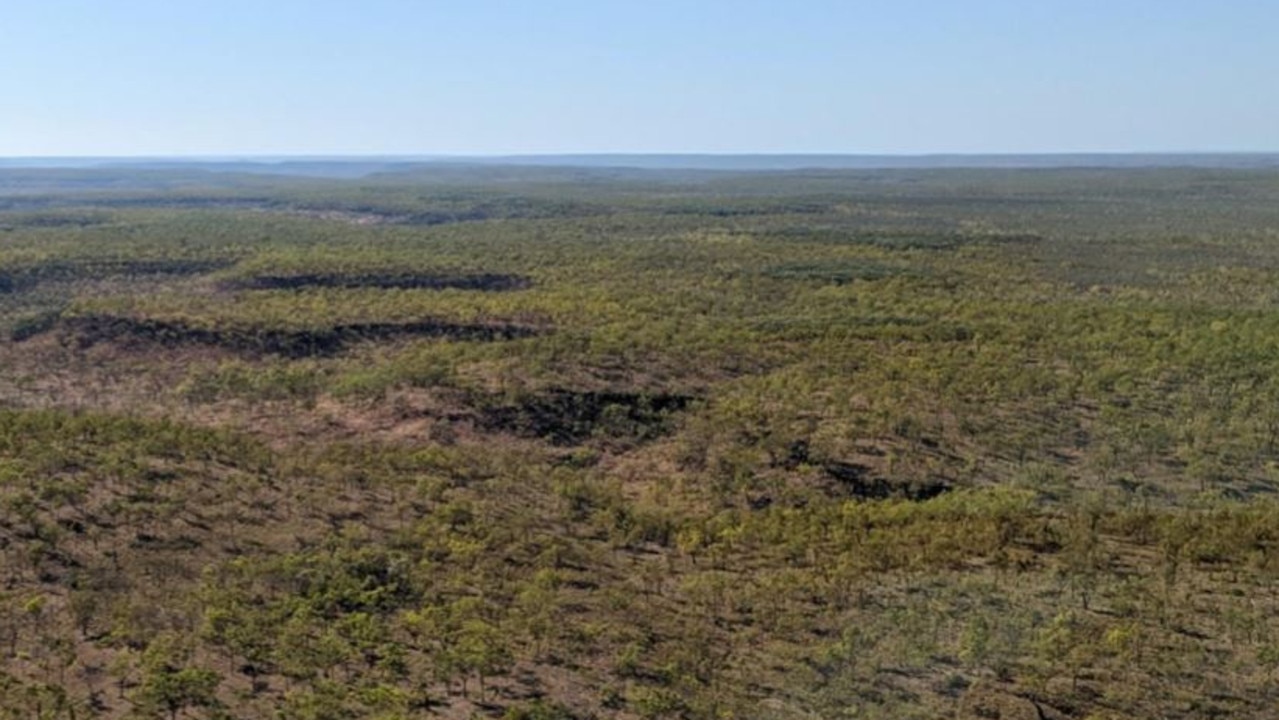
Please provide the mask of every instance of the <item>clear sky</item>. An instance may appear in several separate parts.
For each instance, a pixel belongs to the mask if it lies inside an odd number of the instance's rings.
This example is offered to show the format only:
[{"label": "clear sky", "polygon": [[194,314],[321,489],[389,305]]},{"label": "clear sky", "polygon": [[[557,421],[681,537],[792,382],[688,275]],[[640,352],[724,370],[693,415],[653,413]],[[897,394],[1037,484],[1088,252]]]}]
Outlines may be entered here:
[{"label": "clear sky", "polygon": [[599,152],[936,153],[1143,151],[1279,151],[1279,0],[0,0],[0,155],[472,154]]}]

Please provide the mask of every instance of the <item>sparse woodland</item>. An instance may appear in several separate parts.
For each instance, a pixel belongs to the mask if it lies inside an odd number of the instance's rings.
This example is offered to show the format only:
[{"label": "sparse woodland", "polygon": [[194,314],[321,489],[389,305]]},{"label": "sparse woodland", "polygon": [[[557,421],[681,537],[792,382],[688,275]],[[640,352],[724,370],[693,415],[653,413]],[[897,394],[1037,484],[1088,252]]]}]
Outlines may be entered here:
[{"label": "sparse woodland", "polygon": [[163,171],[0,171],[0,720],[162,719],[325,720],[493,717],[507,720],[913,718],[1267,718],[1279,699],[1279,172],[1236,170],[1037,170],[728,173],[437,168],[335,180]]}]

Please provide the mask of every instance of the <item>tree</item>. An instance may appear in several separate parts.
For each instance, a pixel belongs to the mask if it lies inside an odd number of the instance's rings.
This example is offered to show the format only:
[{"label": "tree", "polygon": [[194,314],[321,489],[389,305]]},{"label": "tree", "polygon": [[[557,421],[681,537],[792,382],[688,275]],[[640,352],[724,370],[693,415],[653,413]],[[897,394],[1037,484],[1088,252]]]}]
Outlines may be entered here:
[{"label": "tree", "polygon": [[220,677],[213,671],[196,668],[174,668],[166,665],[151,670],[144,677],[141,685],[134,698],[139,710],[146,712],[166,711],[170,720],[176,720],[180,712],[188,708],[215,708],[220,706],[215,693],[220,683]]},{"label": "tree", "polygon": [[513,659],[503,633],[496,627],[484,620],[476,618],[463,622],[453,650],[459,669],[465,672],[474,672],[478,678],[481,700],[484,696],[485,688],[485,678],[504,672],[508,669]]},{"label": "tree", "polygon": [[143,653],[141,683],[132,696],[137,712],[153,715],[165,713],[170,720],[175,720],[181,712],[188,708],[220,708],[216,693],[222,678],[211,670],[186,666],[193,652],[186,639],[166,633],[155,638]]}]

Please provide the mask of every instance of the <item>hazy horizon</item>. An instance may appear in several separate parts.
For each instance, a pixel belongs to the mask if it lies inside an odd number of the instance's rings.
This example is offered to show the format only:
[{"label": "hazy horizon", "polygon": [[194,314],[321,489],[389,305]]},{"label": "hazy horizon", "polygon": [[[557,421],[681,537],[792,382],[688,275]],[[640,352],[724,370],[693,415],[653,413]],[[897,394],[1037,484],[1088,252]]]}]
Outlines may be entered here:
[{"label": "hazy horizon", "polygon": [[521,160],[543,158],[627,158],[668,157],[691,158],[890,158],[913,159],[944,158],[1069,158],[1092,157],[1214,157],[1279,156],[1279,150],[1242,150],[1218,151],[1192,150],[1130,151],[939,152],[899,153],[852,152],[760,152],[744,151],[702,152],[698,151],[676,152],[659,151],[645,152],[610,151],[587,152],[469,153],[394,152],[376,153],[165,153],[0,155],[0,161],[29,160],[156,161],[346,161],[379,160],[436,162]]},{"label": "hazy horizon", "polygon": [[0,158],[0,171],[30,170],[43,171],[80,170],[105,173],[158,172],[203,172],[343,178],[357,178],[385,172],[428,171],[455,168],[576,169],[585,171],[754,173],[810,171],[827,172],[857,172],[997,170],[1178,169],[1279,170],[1279,153],[1192,153],[1188,154],[943,154],[907,155],[797,154],[587,154],[480,156],[231,156],[185,157],[179,156]]},{"label": "hazy horizon", "polygon": [[0,157],[478,157],[593,155],[856,155],[870,156],[1279,153],[1279,96],[1262,91],[1279,71],[1269,32],[1279,21],[1279,7],[1249,0],[1220,4],[1173,2],[976,2],[848,3],[814,0],[790,3],[660,0],[637,7],[559,0],[529,6],[496,0],[462,4],[372,0],[362,3],[230,0],[208,7],[140,0],[99,3],[53,0],[0,9],[0,62],[17,69],[0,101]]}]

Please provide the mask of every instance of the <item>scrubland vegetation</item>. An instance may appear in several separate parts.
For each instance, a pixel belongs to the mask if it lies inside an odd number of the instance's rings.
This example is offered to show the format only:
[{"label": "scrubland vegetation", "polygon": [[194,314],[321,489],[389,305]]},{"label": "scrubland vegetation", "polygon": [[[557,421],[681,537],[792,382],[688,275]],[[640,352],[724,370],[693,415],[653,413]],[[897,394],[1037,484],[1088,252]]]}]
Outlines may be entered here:
[{"label": "scrubland vegetation", "polygon": [[741,173],[444,167],[346,181],[165,171],[0,171],[0,718],[509,718],[1270,718],[1279,697],[1279,172],[1240,170],[1030,170]]}]

